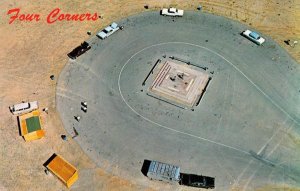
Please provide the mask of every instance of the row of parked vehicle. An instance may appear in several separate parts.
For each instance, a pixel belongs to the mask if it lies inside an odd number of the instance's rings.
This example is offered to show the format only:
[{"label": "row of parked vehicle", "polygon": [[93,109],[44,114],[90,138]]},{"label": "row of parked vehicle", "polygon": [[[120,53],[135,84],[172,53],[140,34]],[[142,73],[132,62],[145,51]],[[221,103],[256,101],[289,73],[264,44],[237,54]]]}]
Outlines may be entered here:
[{"label": "row of parked vehicle", "polygon": [[202,188],[211,189],[215,188],[215,178],[213,177],[206,176],[193,174],[181,173],[180,171],[180,167],[175,165],[164,163],[158,161],[150,160],[152,161],[146,160],[145,160],[142,168],[142,172],[149,178],[153,180],[163,181],[171,183],[178,183],[181,185],[195,187]]},{"label": "row of parked vehicle", "polygon": [[[98,33],[97,34],[96,36],[103,40],[110,36],[114,33],[124,28],[124,26],[119,26],[117,23],[113,22],[113,23],[106,27]],[[258,45],[262,45],[265,41],[266,40],[262,37],[256,32],[247,29],[241,33],[244,36]],[[74,49],[68,54],[69,58],[74,59],[75,59],[90,49],[91,47],[87,42],[83,42],[82,44]],[[172,7],[170,8],[165,8],[160,11],[161,15],[166,16],[178,17],[182,17],[184,14],[184,10],[179,9]]]},{"label": "row of parked vehicle", "polygon": [[[250,30],[246,30],[241,33],[241,34],[250,40],[259,45],[263,44],[265,41],[265,39],[261,37],[258,33]],[[184,10],[182,10],[175,8],[170,8],[168,9],[162,9],[161,11],[161,15],[166,16],[178,17],[182,17],[184,13]]]},{"label": "row of parked vehicle", "polygon": [[[110,36],[111,35],[119,30],[121,30],[125,27],[121,26],[120,27],[117,23],[113,22],[113,23],[106,27],[96,35],[98,37],[103,40]],[[90,49],[91,49],[91,47],[88,42],[84,41],[83,43],[74,49],[69,53],[67,54],[69,58],[74,59],[75,59]]]}]

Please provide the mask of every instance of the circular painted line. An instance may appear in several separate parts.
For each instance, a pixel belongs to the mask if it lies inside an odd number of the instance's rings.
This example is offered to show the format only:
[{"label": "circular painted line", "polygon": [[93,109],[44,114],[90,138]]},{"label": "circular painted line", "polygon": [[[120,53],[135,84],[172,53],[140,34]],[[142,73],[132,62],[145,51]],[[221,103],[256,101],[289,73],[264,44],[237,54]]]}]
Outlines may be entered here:
[{"label": "circular painted line", "polygon": [[249,154],[249,152],[238,148],[234,147],[218,142],[199,136],[198,136],[188,133],[171,128],[158,123],[142,115],[138,112],[130,105],[128,103],[125,99],[122,93],[121,86],[120,87],[121,76],[123,71],[126,66],[131,60],[133,58],[138,54],[150,48],[163,45],[170,44],[183,44],[193,46],[204,49],[216,55],[233,65],[233,64],[229,62],[229,61],[219,54],[210,49],[199,45],[183,42],[167,42],[163,43],[160,43],[151,45],[147,47],[146,47],[132,55],[125,63],[122,67],[118,77],[118,87],[120,95],[123,101],[130,109],[132,111],[137,115],[149,122],[167,130],[171,131],[188,136],[198,139],[208,142],[227,148],[235,150],[241,152],[245,154]]}]

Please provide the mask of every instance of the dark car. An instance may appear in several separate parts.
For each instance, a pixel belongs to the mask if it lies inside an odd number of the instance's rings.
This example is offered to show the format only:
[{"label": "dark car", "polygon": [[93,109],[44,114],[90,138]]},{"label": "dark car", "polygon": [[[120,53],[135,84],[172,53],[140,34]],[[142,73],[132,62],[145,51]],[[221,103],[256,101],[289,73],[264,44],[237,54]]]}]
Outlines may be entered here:
[{"label": "dark car", "polygon": [[213,177],[202,176],[193,174],[187,174],[181,173],[180,176],[180,185],[182,185],[201,188],[211,189],[215,188],[215,178]]},{"label": "dark car", "polygon": [[68,52],[68,57],[72,59],[75,59],[90,49],[92,47],[89,45],[90,44],[84,41],[82,44],[74,49],[69,53]]}]

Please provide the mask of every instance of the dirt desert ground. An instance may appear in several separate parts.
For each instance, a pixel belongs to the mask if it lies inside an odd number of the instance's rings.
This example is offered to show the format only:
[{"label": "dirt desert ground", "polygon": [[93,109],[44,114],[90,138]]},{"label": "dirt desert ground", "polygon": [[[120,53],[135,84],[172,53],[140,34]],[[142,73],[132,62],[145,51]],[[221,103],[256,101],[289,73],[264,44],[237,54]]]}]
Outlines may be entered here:
[{"label": "dirt desert ground", "polygon": [[[133,182],[113,176],[98,168],[84,153],[75,141],[69,138],[68,142],[64,142],[59,135],[66,133],[55,107],[55,93],[56,79],[51,81],[49,76],[53,74],[57,77],[68,60],[66,54],[81,42],[90,37],[85,33],[91,30],[93,35],[102,27],[113,21],[146,10],[142,7],[147,3],[153,11],[163,7],[175,6],[188,10],[195,10],[200,3],[203,7],[203,11],[228,17],[246,24],[271,37],[286,49],[296,60],[300,63],[300,45],[293,47],[287,46],[283,41],[288,39],[300,41],[300,2],[296,0],[282,1],[278,0],[244,1],[225,0],[203,1],[164,0],[158,1],[120,0],[85,1],[87,2],[65,0],[61,1],[29,1],[4,0],[1,4],[0,29],[1,34],[0,41],[0,117],[0,190],[66,190],[65,186],[54,177],[45,175],[43,164],[54,152],[62,155],[79,169],[82,175],[72,190],[85,190],[93,188],[95,190],[159,190],[159,184],[155,184],[150,188],[141,187]],[[46,138],[37,141],[26,143],[19,135],[16,117],[9,113],[8,106],[18,102],[29,100],[38,100],[41,108],[49,107],[49,114],[43,113],[42,116],[44,129],[46,130]],[[45,22],[46,15],[57,6],[64,12],[75,13],[96,12],[104,17],[96,21],[72,22],[58,22],[50,25]],[[9,19],[6,12],[13,8],[20,8],[23,13],[39,13],[42,17],[40,22],[15,22],[9,25]],[[285,185],[267,185],[259,190],[282,190]],[[239,188],[232,188],[232,190],[239,190]]]}]

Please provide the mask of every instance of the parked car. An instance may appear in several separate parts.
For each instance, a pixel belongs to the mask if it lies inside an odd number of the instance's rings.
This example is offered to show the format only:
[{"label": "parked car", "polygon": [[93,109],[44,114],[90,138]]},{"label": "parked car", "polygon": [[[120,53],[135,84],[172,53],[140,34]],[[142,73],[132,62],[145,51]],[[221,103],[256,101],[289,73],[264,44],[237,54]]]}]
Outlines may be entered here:
[{"label": "parked car", "polygon": [[181,173],[180,176],[180,185],[182,185],[201,188],[211,189],[215,188],[215,178],[206,176],[191,174],[187,174]]},{"label": "parked car", "polygon": [[74,49],[69,53],[68,52],[68,57],[72,59],[75,59],[90,49],[91,49],[91,46],[89,45],[90,44],[84,41],[82,44]]},{"label": "parked car", "polygon": [[161,10],[161,15],[166,16],[181,17],[183,16],[184,12],[184,10],[182,10],[175,8],[168,8],[170,9],[165,8]]},{"label": "parked car", "polygon": [[263,38],[257,33],[250,30],[246,30],[242,32],[243,37],[244,36],[255,43],[259,45],[263,44],[265,41],[265,39]]},{"label": "parked car", "polygon": [[12,106],[9,107],[10,111],[14,114],[16,115],[26,113],[28,113],[34,110],[38,109],[38,102],[36,101],[32,101],[34,102],[27,102],[16,104]]},{"label": "parked car", "polygon": [[122,30],[123,28],[123,26],[119,27],[117,23],[113,22],[112,24],[108,26],[97,34],[96,36],[100,38],[100,39],[104,39],[108,37],[120,29]]}]

